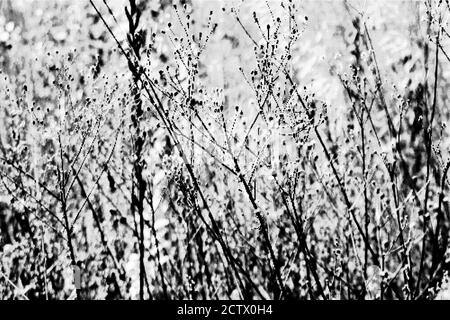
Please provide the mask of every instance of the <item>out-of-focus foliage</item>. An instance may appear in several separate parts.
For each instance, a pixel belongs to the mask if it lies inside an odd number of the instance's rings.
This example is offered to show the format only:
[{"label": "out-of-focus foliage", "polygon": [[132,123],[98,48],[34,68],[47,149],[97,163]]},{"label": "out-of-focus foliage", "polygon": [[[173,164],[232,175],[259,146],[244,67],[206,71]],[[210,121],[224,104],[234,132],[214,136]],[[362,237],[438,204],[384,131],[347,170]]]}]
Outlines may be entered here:
[{"label": "out-of-focus foliage", "polygon": [[[444,298],[448,295],[448,244],[450,215],[447,174],[450,165],[447,120],[449,58],[446,53],[450,46],[447,21],[450,11],[447,1],[408,2],[314,1],[124,1],[10,1],[0,1],[0,297],[4,299],[221,299],[236,298],[273,299],[393,299]],[[81,277],[81,288],[74,288],[78,270]]]}]

